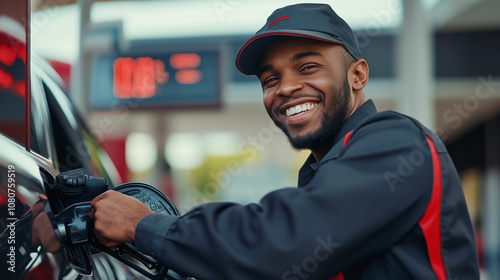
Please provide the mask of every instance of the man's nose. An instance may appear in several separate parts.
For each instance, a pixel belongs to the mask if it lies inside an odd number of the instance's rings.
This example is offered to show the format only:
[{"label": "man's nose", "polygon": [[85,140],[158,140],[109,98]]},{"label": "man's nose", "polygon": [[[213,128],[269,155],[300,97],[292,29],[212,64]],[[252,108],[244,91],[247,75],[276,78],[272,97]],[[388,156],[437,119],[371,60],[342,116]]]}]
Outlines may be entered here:
[{"label": "man's nose", "polygon": [[279,88],[276,92],[277,95],[284,95],[288,96],[292,95],[295,91],[302,89],[303,85],[300,81],[293,77],[288,77],[282,76]]}]

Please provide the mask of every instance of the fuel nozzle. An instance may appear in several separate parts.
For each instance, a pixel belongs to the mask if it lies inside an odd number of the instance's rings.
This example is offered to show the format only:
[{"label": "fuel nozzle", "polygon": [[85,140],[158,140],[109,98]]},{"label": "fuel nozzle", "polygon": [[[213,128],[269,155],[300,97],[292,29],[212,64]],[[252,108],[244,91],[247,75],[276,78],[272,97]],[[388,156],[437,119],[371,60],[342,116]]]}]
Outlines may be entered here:
[{"label": "fuel nozzle", "polygon": [[92,226],[92,222],[89,215],[92,209],[88,202],[73,204],[57,215],[55,217],[57,228],[56,234],[64,246],[72,246],[85,244],[89,243]]},{"label": "fuel nozzle", "polygon": [[65,208],[76,203],[91,201],[91,200],[107,190],[109,189],[105,178],[97,178],[88,175],[84,169],[76,169],[70,171],[64,172],[57,176],[56,177],[55,184],[50,188],[57,190],[57,192],[60,196]]},{"label": "fuel nozzle", "polygon": [[[92,221],[89,216],[92,209],[89,203],[100,194],[108,190],[105,179],[87,175],[83,168],[62,173],[56,177],[55,183],[49,187],[51,192],[56,195],[63,207],[52,214],[51,208],[46,206],[47,212],[52,219],[55,232],[61,243],[70,262],[78,273],[82,275],[92,275],[92,266],[91,255],[101,251],[113,257],[148,278],[156,280],[171,279],[191,279],[179,275],[152,257],[141,253],[133,244],[123,243],[113,247],[107,247],[101,244],[95,235]],[[127,183],[114,188],[114,190],[137,199],[157,213],[163,213],[176,216],[180,215],[177,209],[167,196],[152,186],[141,183]]]}]

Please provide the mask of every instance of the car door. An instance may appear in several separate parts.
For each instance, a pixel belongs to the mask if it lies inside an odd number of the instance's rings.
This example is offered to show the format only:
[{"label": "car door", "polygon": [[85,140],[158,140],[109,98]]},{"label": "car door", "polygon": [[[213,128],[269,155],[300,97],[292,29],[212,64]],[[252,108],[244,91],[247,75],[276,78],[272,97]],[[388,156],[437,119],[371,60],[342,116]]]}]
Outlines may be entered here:
[{"label": "car door", "polygon": [[[54,72],[46,62],[37,58],[32,60],[30,85],[32,94],[27,94],[24,90],[26,82],[26,68],[25,57],[19,55],[25,48],[22,41],[5,32],[0,32],[0,47],[12,54],[12,58],[1,57],[0,62],[0,251],[0,266],[2,273],[2,279],[59,279],[76,279],[81,277],[62,250],[54,254],[45,252],[41,247],[34,247],[32,243],[32,221],[31,210],[33,205],[41,200],[48,200],[47,191],[54,182],[54,177],[61,172],[78,168],[82,168],[94,176],[107,178],[110,186],[114,186],[113,180],[107,170],[115,170],[106,156],[76,113],[65,94],[55,80]],[[102,253],[93,254],[90,260],[93,268],[92,275],[83,278],[100,279],[121,279],[130,278],[135,274],[122,264]],[[60,205],[49,205],[55,213],[61,210]]]}]

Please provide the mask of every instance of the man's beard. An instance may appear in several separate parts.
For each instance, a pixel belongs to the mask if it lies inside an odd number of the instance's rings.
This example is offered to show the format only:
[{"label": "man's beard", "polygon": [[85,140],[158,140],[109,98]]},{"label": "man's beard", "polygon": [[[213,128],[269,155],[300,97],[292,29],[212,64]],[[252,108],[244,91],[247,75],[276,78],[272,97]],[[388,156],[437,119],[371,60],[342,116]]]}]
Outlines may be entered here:
[{"label": "man's beard", "polygon": [[[333,144],[334,140],[338,133],[346,118],[350,99],[350,94],[349,85],[346,76],[340,94],[340,103],[338,103],[333,114],[324,113],[321,119],[321,125],[319,129],[310,134],[293,138],[288,130],[285,126],[280,126],[280,128],[287,136],[289,141],[293,148],[298,150],[307,149],[314,151],[315,150],[320,150],[329,145]],[[332,102],[337,101],[333,97]]]}]

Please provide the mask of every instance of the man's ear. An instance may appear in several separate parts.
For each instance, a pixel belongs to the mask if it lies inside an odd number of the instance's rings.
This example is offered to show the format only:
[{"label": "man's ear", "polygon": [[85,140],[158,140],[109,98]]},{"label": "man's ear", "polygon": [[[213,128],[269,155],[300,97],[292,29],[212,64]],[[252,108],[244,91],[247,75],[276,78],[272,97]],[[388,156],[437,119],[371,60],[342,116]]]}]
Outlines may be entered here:
[{"label": "man's ear", "polygon": [[358,60],[352,63],[349,69],[349,74],[353,91],[359,91],[363,90],[363,89],[367,83],[369,78],[369,69],[367,63],[364,59],[358,59]]}]

